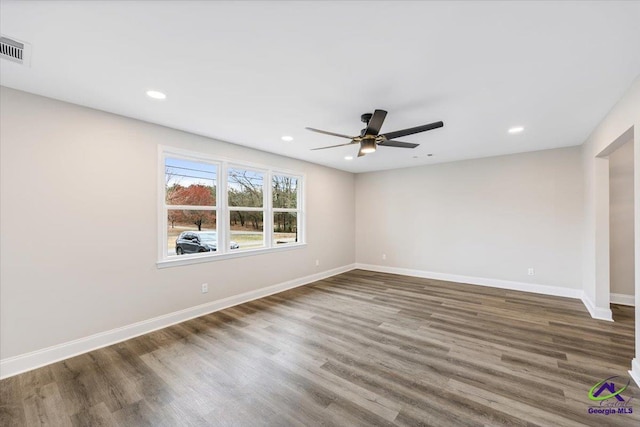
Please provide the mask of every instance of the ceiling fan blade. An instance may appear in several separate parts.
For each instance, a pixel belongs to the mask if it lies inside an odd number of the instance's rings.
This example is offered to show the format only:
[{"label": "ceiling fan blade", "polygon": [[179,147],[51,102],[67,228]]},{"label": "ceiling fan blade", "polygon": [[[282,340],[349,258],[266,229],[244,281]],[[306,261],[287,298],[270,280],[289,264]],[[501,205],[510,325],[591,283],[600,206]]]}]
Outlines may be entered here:
[{"label": "ceiling fan blade", "polygon": [[375,110],[372,117],[368,123],[367,127],[365,131],[365,135],[378,135],[385,119],[388,111],[380,110]]},{"label": "ceiling fan blade", "polygon": [[338,147],[351,145],[356,143],[358,142],[353,141],[352,142],[344,144],[335,145],[331,146],[321,147],[310,149],[313,150],[320,150],[325,149],[334,148]]},{"label": "ceiling fan blade", "polygon": [[419,146],[419,144],[402,142],[393,140],[389,140],[382,142],[378,143],[378,145],[383,146],[395,147],[406,148],[415,148]]},{"label": "ceiling fan blade", "polygon": [[326,131],[308,127],[306,127],[307,130],[319,133],[333,136],[346,138],[351,139],[354,137],[346,135],[332,132]]},{"label": "ceiling fan blade", "polygon": [[438,121],[433,123],[421,126],[406,129],[387,133],[384,135],[387,140],[393,140],[393,139],[422,132],[442,127],[445,125],[442,121]]}]

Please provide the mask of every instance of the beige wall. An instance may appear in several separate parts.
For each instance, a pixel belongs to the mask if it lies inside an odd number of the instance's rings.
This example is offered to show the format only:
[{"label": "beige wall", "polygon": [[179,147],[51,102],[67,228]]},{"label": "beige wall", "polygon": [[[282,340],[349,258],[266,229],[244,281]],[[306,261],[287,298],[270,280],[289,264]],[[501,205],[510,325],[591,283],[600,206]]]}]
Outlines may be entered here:
[{"label": "beige wall", "polygon": [[[223,298],[354,263],[354,178],[351,174],[114,115],[2,87],[1,92],[0,154],[1,158],[0,227],[2,260],[0,282],[1,359],[14,356]],[[307,248],[165,269],[157,269],[157,148],[159,144],[304,172],[307,176]],[[201,294],[200,284],[209,282],[209,294]]]},{"label": "beige wall", "polygon": [[[579,289],[581,283],[582,178],[579,147],[559,149],[356,175],[356,260],[360,263],[490,279],[496,279]],[[529,267],[534,268],[535,276],[528,275]]]},{"label": "beige wall", "polygon": [[609,155],[610,212],[610,283],[611,293],[630,295],[634,295],[634,280],[635,276],[634,257],[634,211],[633,162],[634,156],[633,139],[631,139]]}]

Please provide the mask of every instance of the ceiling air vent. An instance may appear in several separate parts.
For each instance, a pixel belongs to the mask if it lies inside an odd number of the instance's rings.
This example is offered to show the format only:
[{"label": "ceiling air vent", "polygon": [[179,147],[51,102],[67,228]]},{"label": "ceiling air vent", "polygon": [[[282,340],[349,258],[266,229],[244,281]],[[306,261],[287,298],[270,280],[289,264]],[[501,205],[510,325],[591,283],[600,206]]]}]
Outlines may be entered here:
[{"label": "ceiling air vent", "polygon": [[3,35],[4,36],[0,36],[0,58],[6,59],[23,65],[29,65],[30,45],[27,43],[12,39]]}]

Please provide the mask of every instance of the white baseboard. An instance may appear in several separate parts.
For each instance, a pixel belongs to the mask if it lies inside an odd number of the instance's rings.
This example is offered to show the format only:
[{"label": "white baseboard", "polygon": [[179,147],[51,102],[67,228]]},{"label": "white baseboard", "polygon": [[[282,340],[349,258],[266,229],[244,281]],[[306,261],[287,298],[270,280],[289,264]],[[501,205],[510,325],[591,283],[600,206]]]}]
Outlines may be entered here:
[{"label": "white baseboard", "polygon": [[6,378],[97,349],[111,345],[160,329],[220,310],[301,286],[355,269],[355,263],[267,287],[196,306],[118,328],[85,337],[39,350],[0,360],[0,379]]},{"label": "white baseboard", "polygon": [[612,317],[612,313],[610,309],[598,308],[586,296],[581,289],[576,289],[512,281],[450,274],[376,265],[356,263],[356,268],[372,271],[389,273],[417,277],[448,281],[513,290],[547,295],[581,299],[583,303],[589,312],[592,318],[602,320],[613,321]]},{"label": "white baseboard", "polygon": [[640,361],[637,357],[632,360],[632,369],[628,371],[628,372],[631,377],[640,388]]},{"label": "white baseboard", "polygon": [[613,321],[612,312],[610,308],[596,307],[592,300],[584,292],[581,298],[583,303],[589,312],[592,318],[600,320]]},{"label": "white baseboard", "polygon": [[569,288],[535,284],[497,279],[483,278],[468,276],[409,269],[357,263],[356,268],[365,270],[403,275],[417,277],[455,282],[505,289],[528,292],[547,295],[580,299],[582,296],[582,290]]},{"label": "white baseboard", "polygon": [[616,304],[624,305],[629,306],[635,306],[635,299],[634,295],[611,293],[610,296],[610,302]]}]

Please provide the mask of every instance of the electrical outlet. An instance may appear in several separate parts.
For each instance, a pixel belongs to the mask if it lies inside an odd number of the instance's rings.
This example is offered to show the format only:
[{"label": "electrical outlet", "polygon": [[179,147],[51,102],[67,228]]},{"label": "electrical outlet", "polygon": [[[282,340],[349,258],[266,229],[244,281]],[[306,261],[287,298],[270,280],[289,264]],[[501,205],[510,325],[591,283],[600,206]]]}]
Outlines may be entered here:
[{"label": "electrical outlet", "polygon": [[208,285],[207,283],[204,283],[201,285],[201,289],[202,293],[208,293]]},{"label": "electrical outlet", "polygon": [[315,265],[318,266],[320,265],[320,263],[319,259],[316,259],[315,261]]},{"label": "electrical outlet", "polygon": [[528,268],[528,275],[532,276],[536,274],[535,273],[534,268]]},{"label": "electrical outlet", "polygon": [[386,254],[382,254],[382,260],[386,260]]}]

